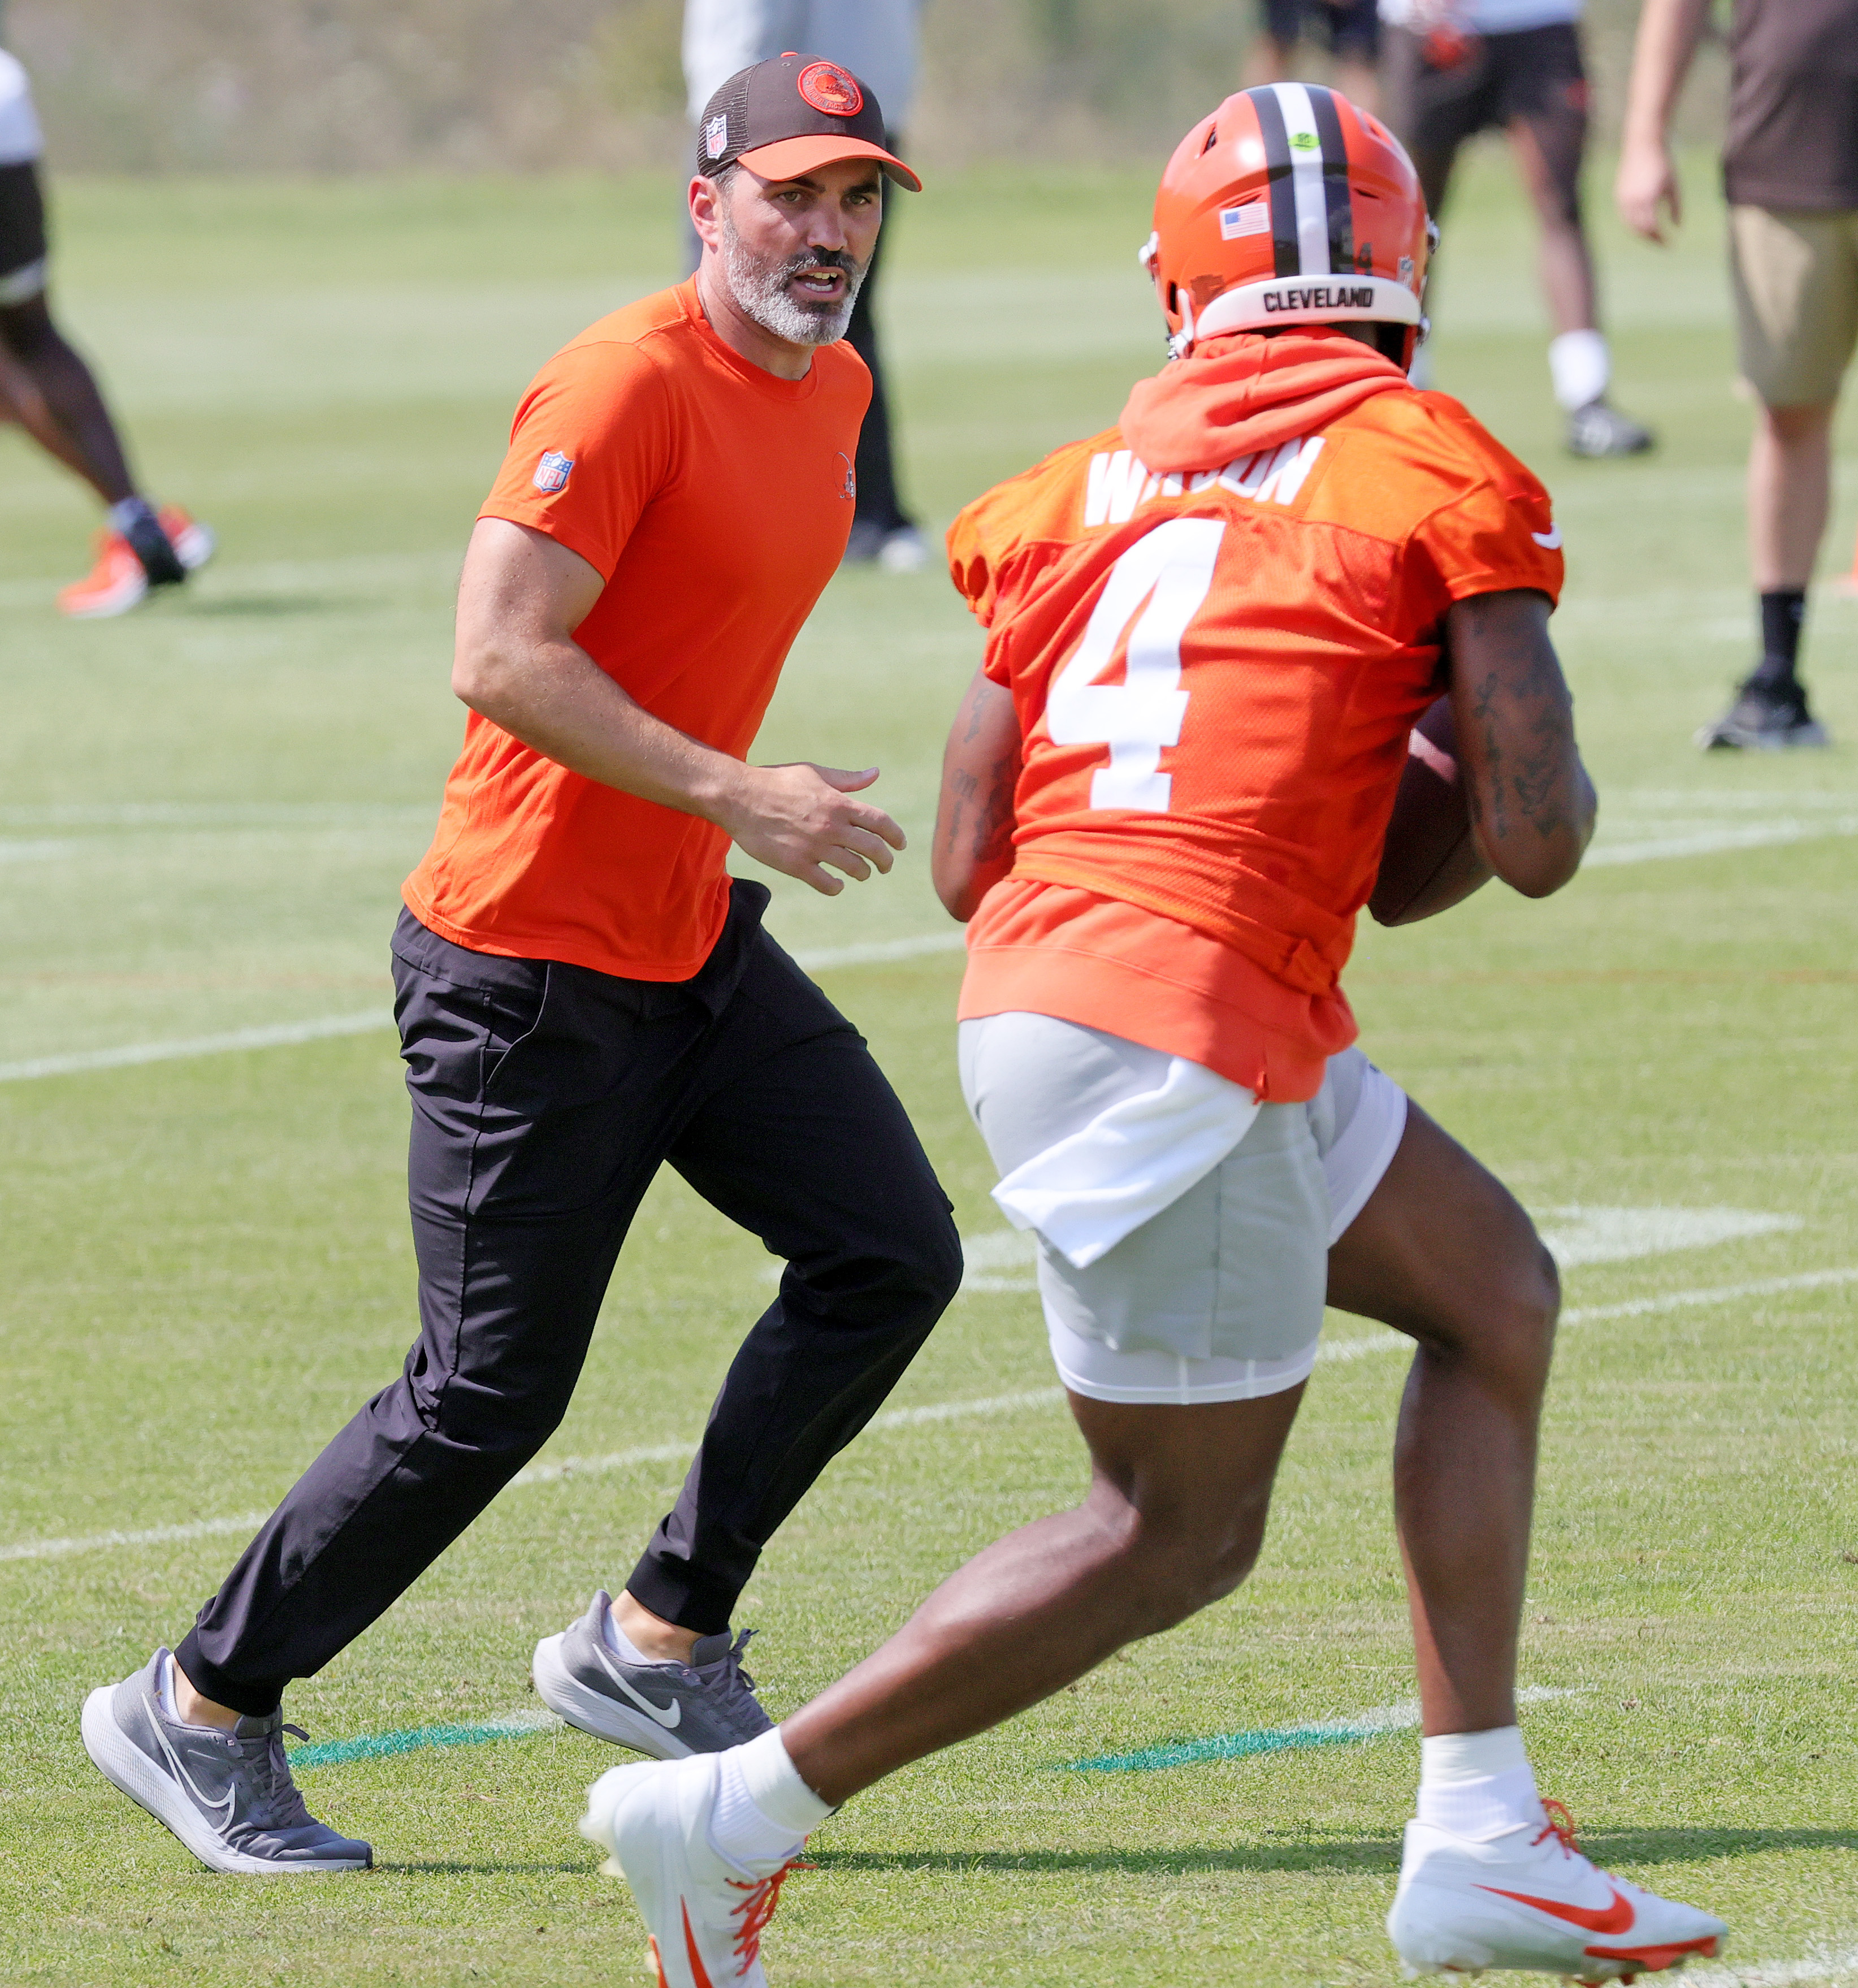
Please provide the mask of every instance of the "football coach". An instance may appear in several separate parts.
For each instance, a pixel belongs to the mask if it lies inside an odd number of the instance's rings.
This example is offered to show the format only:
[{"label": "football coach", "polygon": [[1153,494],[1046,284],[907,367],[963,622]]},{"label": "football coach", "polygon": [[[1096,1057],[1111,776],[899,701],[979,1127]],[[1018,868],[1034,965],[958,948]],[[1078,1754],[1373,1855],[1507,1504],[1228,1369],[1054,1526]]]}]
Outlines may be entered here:
[{"label": "football coach", "polygon": [[472,536],[461,581],[453,687],[471,712],[431,849],[407,882],[392,955],[413,1121],[409,1172],[421,1327],[400,1376],[359,1411],[285,1496],[178,1647],[86,1702],[83,1739],[99,1769],[219,1871],[366,1868],[372,1852],[309,1817],[282,1754],[280,1698],[289,1680],[315,1674],[387,1609],[537,1452],[567,1408],[628,1223],[663,1164],[787,1262],[779,1290],[731,1364],[681,1494],[618,1597],[537,1648],[533,1674],[545,1702],[579,1728],[669,1757],[724,1748],[766,1729],[728,1622],[764,1543],[890,1391],[956,1290],[961,1260],[949,1205],[902,1108],[860,1037],[760,927],[767,890],[726,874],[730,844],[829,895],[890,866],[904,834],[863,793],[877,773],[745,762],[785,658],[846,549],[869,374],[842,337],[878,239],[885,179],[918,191],[916,176],[885,149],[880,105],[849,70],[792,54],[734,76],[708,104],[688,199],[704,254],[693,279],[598,322],[546,365],[517,410],[507,458]]}]

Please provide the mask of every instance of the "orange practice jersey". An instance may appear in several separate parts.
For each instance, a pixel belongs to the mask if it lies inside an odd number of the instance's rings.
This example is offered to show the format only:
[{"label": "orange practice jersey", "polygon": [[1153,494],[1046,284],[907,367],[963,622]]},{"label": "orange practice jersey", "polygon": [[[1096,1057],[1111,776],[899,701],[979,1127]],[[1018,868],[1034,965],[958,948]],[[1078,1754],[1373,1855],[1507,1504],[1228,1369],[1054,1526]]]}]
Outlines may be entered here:
[{"label": "orange practice jersey", "polygon": [[968,506],[948,536],[954,578],[988,631],[985,672],[1013,694],[1024,743],[1012,876],[988,894],[973,924],[963,1017],[1025,1007],[1097,1026],[1207,1063],[1270,1099],[1313,1095],[1326,1059],[1355,1034],[1338,980],[1374,877],[1413,723],[1442,687],[1442,620],[1453,600],[1485,592],[1531,588],[1556,598],[1562,578],[1559,536],[1542,486],[1454,401],[1401,386],[1365,399],[1323,429],[1198,475],[1154,477],[1115,431],[1064,449]]},{"label": "orange practice jersey", "polygon": [[[754,739],[792,640],[843,555],[854,508],[853,462],[870,377],[849,345],[822,347],[802,380],[779,380],[731,350],[708,325],[692,281],[618,311],[584,333],[542,368],[516,412],[508,457],[481,514],[531,526],[594,566],[607,583],[575,639],[645,709],[719,751],[742,758]],[[728,906],[727,835],[708,821],[613,789],[561,766],[474,712],[450,777],[434,844],[404,889],[413,914],[441,936],[480,952],[567,962],[621,977],[676,982],[697,972],[721,931]]]}]

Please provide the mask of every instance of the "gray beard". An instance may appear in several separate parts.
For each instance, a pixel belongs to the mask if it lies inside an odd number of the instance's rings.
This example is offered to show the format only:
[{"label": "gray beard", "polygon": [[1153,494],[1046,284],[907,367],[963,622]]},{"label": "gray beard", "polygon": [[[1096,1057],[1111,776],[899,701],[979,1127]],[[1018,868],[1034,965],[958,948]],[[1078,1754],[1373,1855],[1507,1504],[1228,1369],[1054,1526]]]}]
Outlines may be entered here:
[{"label": "gray beard", "polygon": [[848,274],[847,294],[843,302],[828,307],[802,302],[788,287],[791,277],[810,263],[789,259],[772,267],[757,262],[745,248],[726,211],[721,218],[725,239],[724,272],[732,296],[746,316],[774,336],[793,344],[817,347],[843,338],[867,269],[861,267]]}]

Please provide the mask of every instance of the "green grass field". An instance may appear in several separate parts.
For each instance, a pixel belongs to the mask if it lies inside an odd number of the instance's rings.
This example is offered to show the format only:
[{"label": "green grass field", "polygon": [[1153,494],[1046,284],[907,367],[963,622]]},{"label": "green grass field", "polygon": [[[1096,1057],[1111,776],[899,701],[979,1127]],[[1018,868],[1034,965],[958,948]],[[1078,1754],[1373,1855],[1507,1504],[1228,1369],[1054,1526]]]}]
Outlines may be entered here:
[{"label": "green grass field", "polygon": [[[304,1775],[312,1806],[377,1851],[362,1879],[255,1883],[212,1876],[107,1788],[78,1740],[83,1693],[176,1639],[264,1511],[354,1406],[397,1369],[414,1317],[404,1198],[405,1103],[385,1022],[386,938],[461,727],[448,688],[450,590],[509,411],[533,366],[594,315],[675,275],[667,184],[592,181],[67,184],[58,264],[69,324],[100,360],[151,481],[222,535],[220,562],[185,596],[119,623],[65,624],[54,587],[83,570],[88,502],[15,434],[0,433],[0,1978],[12,1982],[564,1984],[643,1978],[633,1911],[572,1828],[584,1784],[616,1756],[564,1729],[325,1765]],[[1654,423],[1664,445],[1636,462],[1578,465],[1559,451],[1526,225],[1501,160],[1485,161],[1448,218],[1439,373],[1546,477],[1569,546],[1569,591],[1556,626],[1603,800],[1591,870],[1559,898],[1531,905],[1495,888],[1450,918],[1413,930],[1363,932],[1350,983],[1370,1051],[1519,1192],[1557,1239],[1571,1317],[1550,1399],[1523,1680],[1552,1692],[1526,1714],[1544,1788],[1569,1803],[1597,1853],[1653,1886],[1708,1904],[1732,1922],[1714,1988],[1858,1974],[1858,1080],[1853,1075],[1857,784],[1850,749],[1789,760],[1698,755],[1688,742],[1745,664],[1753,636],[1740,536],[1747,413],[1733,394],[1719,215],[1694,162],[1693,215],[1681,251],[1623,244],[1601,219],[1622,404]],[[1356,1984],[1397,1977],[1381,1921],[1417,1772],[1417,1740],[1397,1716],[1377,1737],[1126,1774],[1079,1774],[1082,1756],[1362,1715],[1412,1691],[1386,1483],[1396,1392],[1405,1365],[1360,1321],[1336,1317],[1281,1484],[1266,1554],[1232,1600],[959,1752],[918,1767],[853,1804],[816,1838],[818,1869],[795,1883],[765,1949],[776,1984]],[[917,845],[890,878],[823,901],[777,891],[776,931],[862,1024],[921,1125],[974,1243],[976,1276],[898,1392],[899,1408],[956,1408],[875,1428],[835,1466],[767,1554],[740,1619],[762,1631],[754,1666],[779,1714],[867,1650],[961,1557],[1021,1520],[1071,1499],[1082,1456],[1058,1406],[1029,1278],[988,1199],[991,1176],[953,1074],[954,952],[924,858],[941,737],[978,653],[973,628],[943,578],[848,573],[831,589],[798,647],[762,746],[886,773],[880,789]],[[673,1179],[650,1202],[628,1246],[574,1411],[544,1461],[581,1460],[513,1488],[373,1632],[291,1696],[286,1712],[322,1743],[519,1715],[532,1641],[624,1576],[738,1337],[765,1299],[769,1260]],[[1146,176],[975,174],[932,187],[900,223],[889,309],[911,495],[938,526],[989,481],[1113,418],[1129,381],[1160,357],[1132,252],[1147,228]],[[1816,595],[1809,669],[1826,718],[1858,741],[1858,605]],[[302,1039],[125,1063],[107,1053],[269,1030]],[[1827,570],[1843,568],[1858,506],[1858,427],[1843,429],[1843,493]]]}]

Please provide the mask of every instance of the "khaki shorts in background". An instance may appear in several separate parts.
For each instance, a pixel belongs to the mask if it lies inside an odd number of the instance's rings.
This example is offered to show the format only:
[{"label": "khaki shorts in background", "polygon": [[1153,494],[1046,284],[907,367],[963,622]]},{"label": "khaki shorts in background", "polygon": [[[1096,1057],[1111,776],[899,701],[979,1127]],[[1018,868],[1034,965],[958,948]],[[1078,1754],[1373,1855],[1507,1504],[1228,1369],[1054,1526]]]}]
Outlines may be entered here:
[{"label": "khaki shorts in background", "polygon": [[1858,340],[1858,210],[1786,212],[1740,205],[1730,208],[1730,272],[1738,318],[1739,365],[1742,374],[1765,404],[1774,408],[1819,404],[1834,401]]}]

